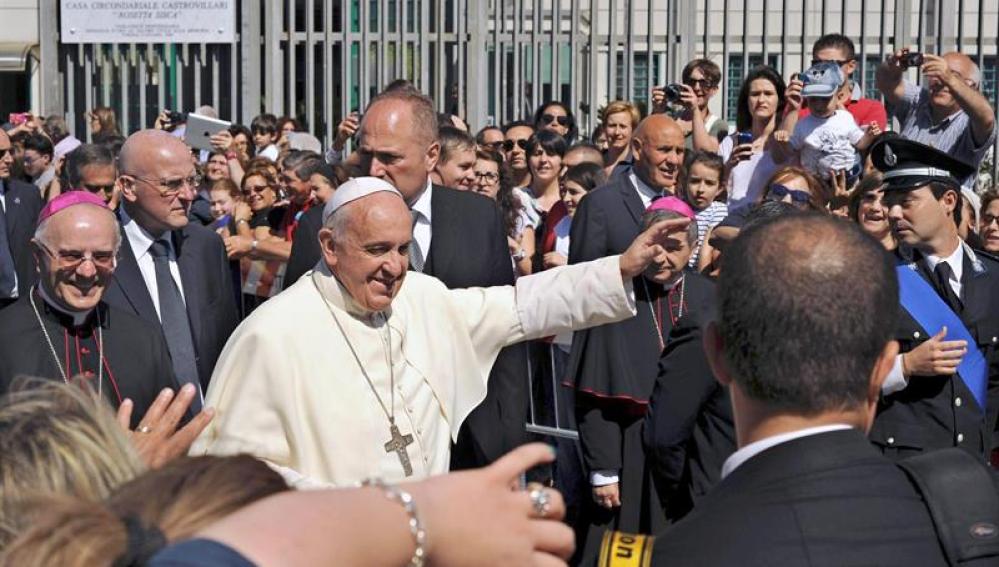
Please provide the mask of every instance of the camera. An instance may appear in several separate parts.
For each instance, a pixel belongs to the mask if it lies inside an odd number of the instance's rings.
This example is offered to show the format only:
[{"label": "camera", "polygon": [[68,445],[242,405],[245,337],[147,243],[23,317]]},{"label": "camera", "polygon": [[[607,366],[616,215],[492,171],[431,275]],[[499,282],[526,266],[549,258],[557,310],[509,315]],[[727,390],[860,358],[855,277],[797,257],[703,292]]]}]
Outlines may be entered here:
[{"label": "camera", "polygon": [[187,122],[187,113],[177,111],[167,110],[166,113],[166,117],[170,124],[177,125]]},{"label": "camera", "polygon": [[30,119],[30,114],[26,112],[21,113],[10,113],[8,119],[9,123],[14,126],[18,126],[26,123]]},{"label": "camera", "polygon": [[669,84],[664,87],[664,91],[666,100],[671,103],[677,103],[681,101],[682,95],[684,91],[682,85],[673,83],[675,84]]},{"label": "camera", "polygon": [[903,67],[918,67],[922,66],[925,60],[923,53],[906,53],[902,58],[900,62]]}]

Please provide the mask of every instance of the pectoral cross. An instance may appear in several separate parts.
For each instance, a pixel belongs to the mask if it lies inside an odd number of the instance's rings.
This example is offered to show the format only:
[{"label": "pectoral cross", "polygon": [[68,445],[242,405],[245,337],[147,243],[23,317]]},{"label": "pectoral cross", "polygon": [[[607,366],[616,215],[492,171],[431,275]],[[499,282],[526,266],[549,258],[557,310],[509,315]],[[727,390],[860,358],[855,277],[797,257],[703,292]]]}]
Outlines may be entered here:
[{"label": "pectoral cross", "polygon": [[410,434],[402,435],[396,424],[392,423],[390,427],[391,439],[386,442],[384,446],[386,453],[396,452],[404,471],[406,477],[412,476],[413,472],[409,456],[406,447],[413,443],[413,436]]}]

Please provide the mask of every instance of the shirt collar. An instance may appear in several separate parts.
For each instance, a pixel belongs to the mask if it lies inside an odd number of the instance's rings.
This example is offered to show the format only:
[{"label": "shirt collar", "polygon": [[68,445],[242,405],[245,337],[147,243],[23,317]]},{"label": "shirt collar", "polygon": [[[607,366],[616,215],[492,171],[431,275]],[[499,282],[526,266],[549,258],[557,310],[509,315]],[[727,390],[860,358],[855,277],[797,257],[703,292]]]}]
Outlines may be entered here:
[{"label": "shirt collar", "polygon": [[[130,217],[124,207],[120,207],[121,223],[126,236],[137,260],[143,257],[148,251],[155,239],[149,232],[132,219]],[[170,238],[165,238],[169,248],[172,250],[173,244]]]},{"label": "shirt collar", "polygon": [[940,262],[945,262],[949,264],[952,272],[951,279],[960,282],[963,272],[963,268],[964,246],[959,243],[954,252],[945,258],[927,254],[925,257],[928,269],[932,272]]},{"label": "shirt collar", "polygon": [[852,429],[850,425],[839,423],[802,429],[767,437],[744,446],[728,457],[723,464],[720,478],[724,479],[740,466],[760,453],[778,445],[800,438],[834,431]]},{"label": "shirt collar", "polygon": [[62,307],[50,297],[44,286],[40,284],[36,286],[39,295],[43,300],[48,308],[58,314],[72,321],[73,327],[80,327],[84,325],[89,317],[94,312],[94,308],[84,311],[71,311]]},{"label": "shirt collar", "polygon": [[428,176],[427,187],[414,204],[410,207],[412,211],[419,213],[422,219],[425,219],[427,223],[431,223],[431,203],[433,188],[433,184]]},{"label": "shirt collar", "polygon": [[663,191],[658,191],[653,188],[640,179],[634,171],[630,171],[628,175],[631,182],[638,192],[644,195],[651,200],[659,197],[663,195]]}]

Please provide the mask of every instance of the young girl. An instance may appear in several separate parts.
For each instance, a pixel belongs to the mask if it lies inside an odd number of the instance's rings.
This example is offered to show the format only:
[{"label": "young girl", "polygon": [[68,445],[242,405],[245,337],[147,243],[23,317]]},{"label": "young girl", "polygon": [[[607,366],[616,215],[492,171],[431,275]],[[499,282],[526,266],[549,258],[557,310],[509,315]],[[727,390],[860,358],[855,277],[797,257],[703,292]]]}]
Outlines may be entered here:
[{"label": "young girl", "polygon": [[697,243],[689,262],[689,267],[696,267],[706,233],[728,215],[728,208],[724,201],[716,200],[723,191],[724,183],[723,177],[724,163],[719,155],[701,150],[695,150],[688,152],[681,180],[682,196],[685,202],[694,208],[698,231]]},{"label": "young girl", "polygon": [[561,199],[568,212],[554,227],[556,237],[554,250],[545,254],[543,258],[544,269],[567,264],[569,250],[569,236],[571,228],[572,218],[580,202],[587,193],[606,182],[607,176],[603,169],[594,163],[584,162],[569,168],[562,179],[561,187]]},{"label": "young girl", "polygon": [[214,220],[209,227],[221,234],[225,231],[225,236],[235,232],[228,227],[232,224],[232,214],[235,204],[243,198],[238,186],[230,178],[224,178],[216,181],[210,186],[209,193],[211,214]]}]

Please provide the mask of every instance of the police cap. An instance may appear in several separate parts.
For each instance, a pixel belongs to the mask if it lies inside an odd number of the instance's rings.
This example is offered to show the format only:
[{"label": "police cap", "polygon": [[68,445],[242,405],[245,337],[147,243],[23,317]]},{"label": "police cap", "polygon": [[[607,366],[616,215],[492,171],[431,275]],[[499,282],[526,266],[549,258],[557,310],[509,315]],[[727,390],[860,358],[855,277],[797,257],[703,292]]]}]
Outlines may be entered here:
[{"label": "police cap", "polygon": [[976,171],[974,167],[932,147],[910,140],[896,137],[880,140],[871,147],[870,154],[874,166],[884,174],[885,191],[907,191],[917,189],[932,182],[943,183],[960,190],[961,186],[960,180],[968,177]]}]

